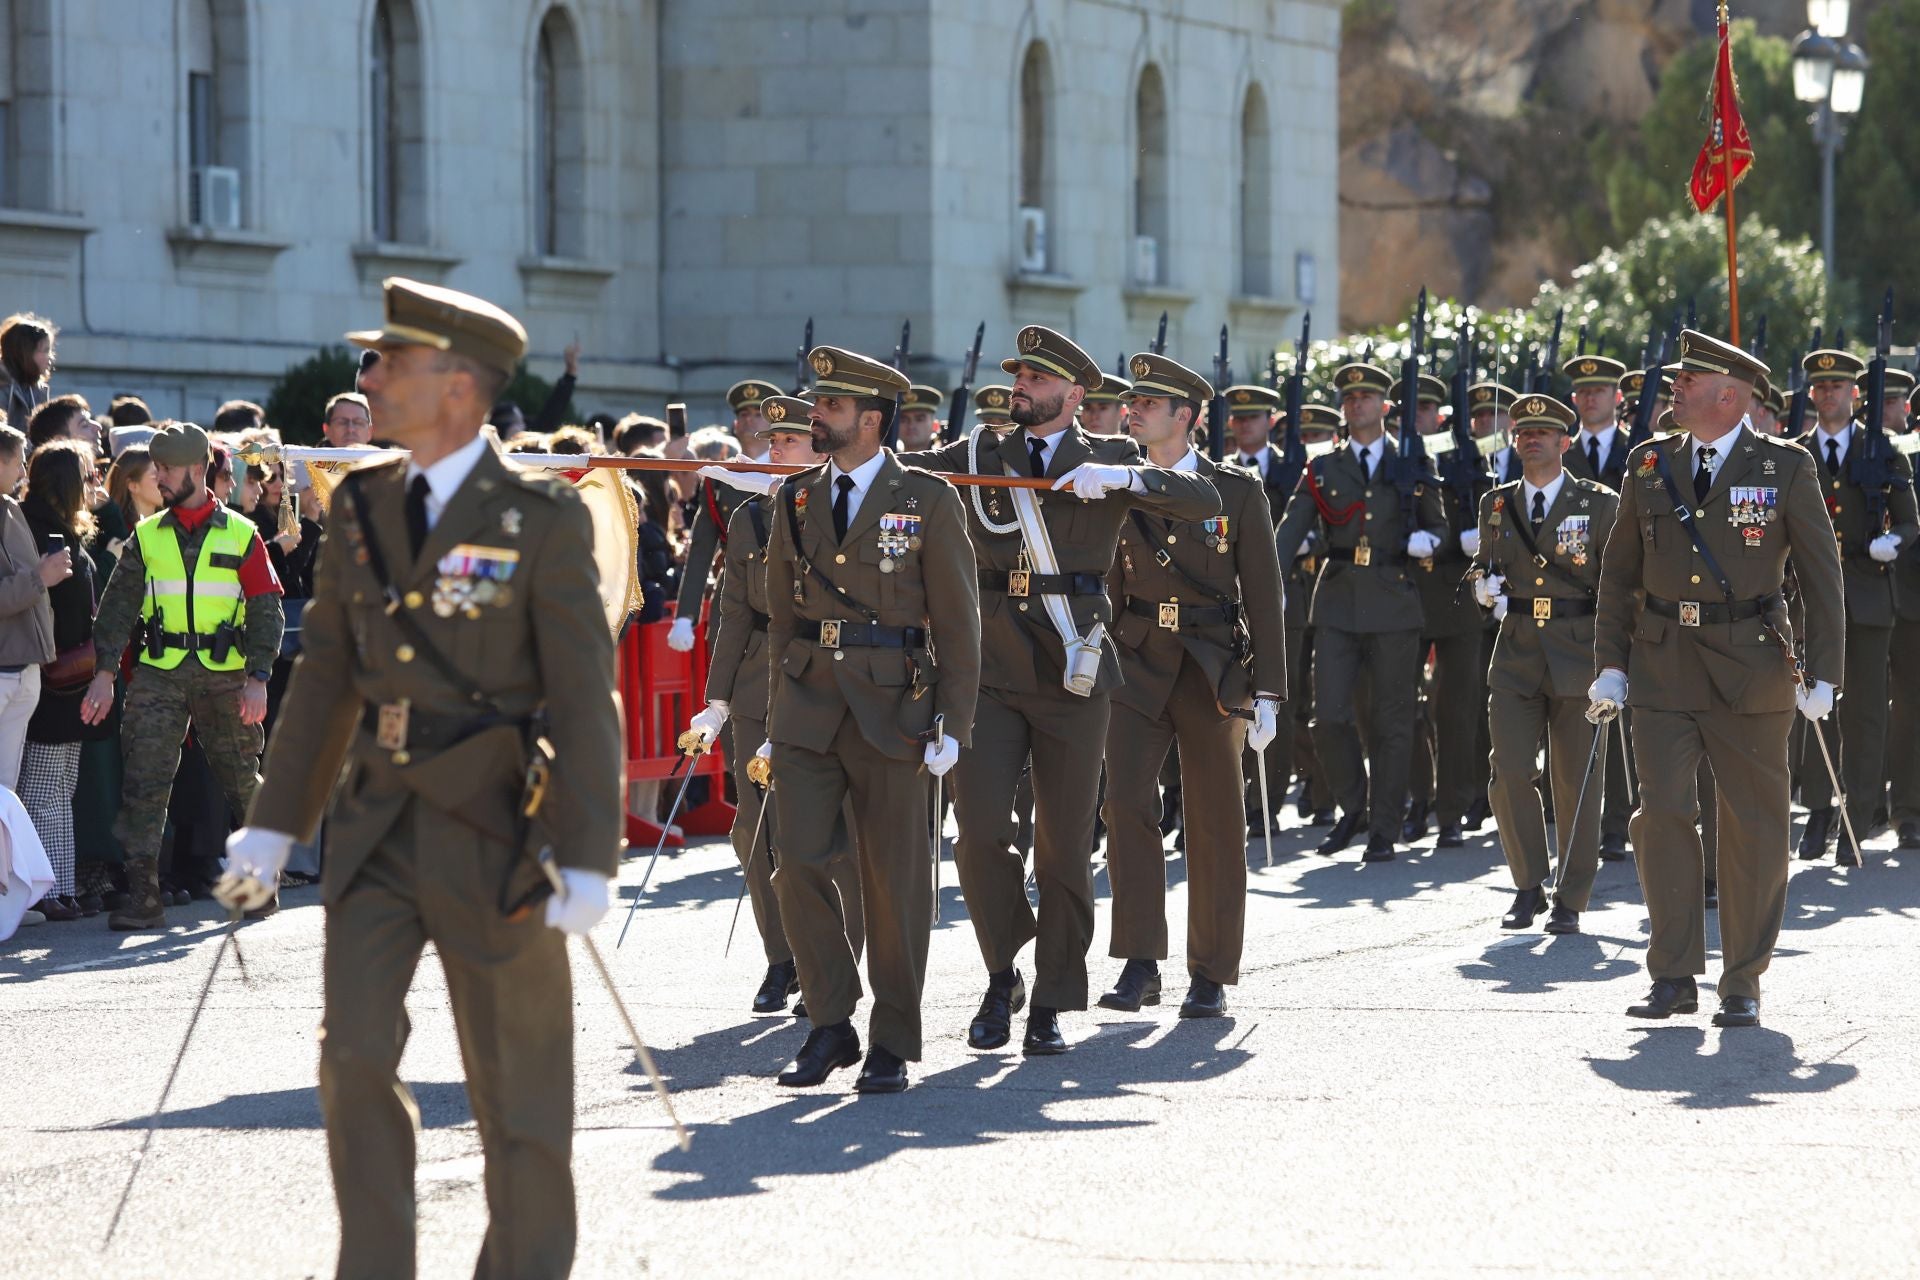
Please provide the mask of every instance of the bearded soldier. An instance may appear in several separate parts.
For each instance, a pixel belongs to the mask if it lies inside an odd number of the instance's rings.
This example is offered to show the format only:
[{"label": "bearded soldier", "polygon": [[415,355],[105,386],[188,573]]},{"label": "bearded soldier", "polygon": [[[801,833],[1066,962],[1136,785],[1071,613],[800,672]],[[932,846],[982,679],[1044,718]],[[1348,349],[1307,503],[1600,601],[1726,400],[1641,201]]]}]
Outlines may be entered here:
[{"label": "bearded soldier", "polygon": [[[674,619],[666,639],[670,648],[683,653],[694,647],[694,632],[706,600],[714,557],[723,552],[733,512],[744,500],[744,494],[726,485],[703,480],[697,494],[697,508],[679,588]],[[751,454],[766,424],[760,407],[767,398],[780,394],[780,388],[765,380],[750,379],[734,384],[725,395],[735,415],[734,432],[754,462],[765,459]]]}]

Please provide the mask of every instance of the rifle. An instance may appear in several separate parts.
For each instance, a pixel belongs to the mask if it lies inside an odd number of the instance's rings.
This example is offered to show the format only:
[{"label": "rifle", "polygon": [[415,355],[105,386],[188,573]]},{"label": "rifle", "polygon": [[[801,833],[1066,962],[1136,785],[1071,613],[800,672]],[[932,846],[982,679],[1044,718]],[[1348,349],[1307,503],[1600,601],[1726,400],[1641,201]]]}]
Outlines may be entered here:
[{"label": "rifle", "polygon": [[1207,408],[1208,452],[1211,460],[1217,463],[1224,461],[1228,411],[1226,389],[1231,380],[1228,325],[1221,326],[1219,346],[1213,365],[1214,394]]},{"label": "rifle", "polygon": [[1749,345],[1749,353],[1757,359],[1764,361],[1767,342],[1768,320],[1764,312],[1758,319],[1752,339]]},{"label": "rifle", "polygon": [[1529,392],[1551,394],[1553,380],[1558,368],[1565,312],[1563,306],[1557,312],[1550,340],[1545,352],[1545,360],[1538,370],[1530,385],[1523,387]]},{"label": "rifle", "polygon": [[958,385],[952,393],[952,404],[943,439],[950,441],[961,439],[965,433],[966,420],[971,408],[971,385],[976,375],[984,336],[984,320],[977,327],[973,343],[963,362],[962,376]]},{"label": "rifle", "polygon": [[805,324],[802,343],[795,354],[796,372],[793,394],[798,397],[804,393],[810,382],[810,371],[807,358],[813,348],[814,320],[810,315]]},{"label": "rifle", "polygon": [[910,341],[911,333],[911,323],[908,319],[903,321],[900,339],[893,353],[892,360],[893,367],[903,374],[907,374],[911,355]]},{"label": "rifle", "polygon": [[[1579,327],[1577,337],[1576,358],[1586,355],[1586,346],[1588,335],[1588,324],[1583,321]],[[1600,354],[1604,354],[1603,350]]]},{"label": "rifle", "polygon": [[[1789,374],[1790,403],[1787,422],[1786,439],[1797,439],[1803,434],[1810,401],[1810,388],[1802,362],[1796,362]],[[1822,326],[1815,325],[1807,354],[1820,350],[1822,343]]]},{"label": "rifle", "polygon": [[1473,380],[1474,356],[1474,336],[1470,320],[1465,322],[1456,342],[1456,366],[1450,386],[1452,450],[1439,462],[1440,481],[1453,492],[1458,502],[1463,529],[1477,527],[1479,500],[1493,484],[1488,460],[1481,452],[1472,436],[1469,388]]},{"label": "rifle", "polygon": [[[1296,343],[1294,369],[1285,382],[1285,425],[1279,459],[1278,484],[1279,491],[1290,496],[1297,487],[1308,461],[1301,435],[1302,416],[1305,404],[1305,374],[1310,336],[1311,312],[1304,313],[1300,337]],[[1277,352],[1275,363],[1277,372]]]},{"label": "rifle", "polygon": [[1150,345],[1148,350],[1155,355],[1164,355],[1166,347],[1168,319],[1168,314],[1164,309],[1159,319],[1156,337]]},{"label": "rifle", "polygon": [[1882,424],[1886,399],[1886,380],[1891,342],[1893,303],[1893,288],[1889,284],[1877,324],[1875,354],[1867,369],[1868,390],[1864,428],[1858,446],[1849,450],[1846,464],[1849,481],[1862,491],[1868,515],[1867,541],[1871,542],[1887,530],[1890,495],[1896,485],[1905,486],[1891,465],[1892,448],[1885,436]]},{"label": "rifle", "polygon": [[1401,364],[1401,385],[1404,390],[1399,415],[1398,457],[1394,461],[1392,479],[1400,495],[1404,533],[1410,538],[1418,529],[1418,492],[1423,486],[1437,482],[1417,424],[1419,374],[1428,302],[1427,289],[1422,287],[1411,324],[1407,353]]},{"label": "rifle", "polygon": [[1661,383],[1673,339],[1671,334],[1662,336],[1656,341],[1654,335],[1650,334],[1647,346],[1653,353],[1652,361],[1642,372],[1642,385],[1633,410],[1627,441],[1629,450],[1652,438]]}]

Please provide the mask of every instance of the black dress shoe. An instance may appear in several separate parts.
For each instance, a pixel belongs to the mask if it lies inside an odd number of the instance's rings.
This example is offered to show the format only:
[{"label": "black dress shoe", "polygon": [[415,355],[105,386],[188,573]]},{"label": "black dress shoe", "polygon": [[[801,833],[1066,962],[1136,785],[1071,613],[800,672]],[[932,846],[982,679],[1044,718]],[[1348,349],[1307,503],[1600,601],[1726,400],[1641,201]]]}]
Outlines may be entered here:
[{"label": "black dress shoe", "polygon": [[1484,796],[1476,796],[1469,804],[1463,818],[1463,826],[1469,831],[1478,831],[1491,817],[1490,801]]},{"label": "black dress shoe", "polygon": [[1920,848],[1920,823],[1908,821],[1899,824],[1897,829],[1898,847],[1902,849],[1913,849]]},{"label": "black dress shoe", "polygon": [[809,1020],[809,1015],[803,998],[795,1001],[790,1012],[793,1018],[799,1020]]},{"label": "black dress shoe", "polygon": [[1001,1048],[1009,1042],[1011,1016],[1026,1004],[1026,992],[1022,978],[1016,968],[1011,982],[1003,985],[990,980],[988,990],[968,1031],[969,1046],[980,1051]]},{"label": "black dress shoe", "polygon": [[1538,915],[1547,910],[1547,900],[1543,887],[1517,890],[1511,910],[1501,919],[1501,928],[1509,930],[1530,929]]},{"label": "black dress shoe", "polygon": [[861,1048],[859,1037],[849,1020],[832,1026],[813,1028],[789,1068],[778,1076],[778,1084],[785,1087],[802,1088],[817,1086],[826,1080],[833,1070],[860,1062]]},{"label": "black dress shoe", "polygon": [[1226,1013],[1226,1003],[1222,984],[1196,975],[1192,979],[1186,996],[1179,1011],[1179,1016],[1184,1019],[1220,1017]]},{"label": "black dress shoe", "polygon": [[862,1093],[900,1093],[908,1087],[906,1062],[876,1043],[870,1050],[855,1084],[855,1091]]},{"label": "black dress shoe", "polygon": [[1844,867],[1858,867],[1863,865],[1861,851],[1842,828],[1838,834],[1836,845],[1836,865]]},{"label": "black dress shoe", "polygon": [[1628,1016],[1650,1019],[1665,1019],[1675,1013],[1691,1014],[1698,1011],[1697,983],[1693,977],[1675,979],[1656,979],[1643,1003],[1632,1006],[1627,1010]]},{"label": "black dress shoe", "polygon": [[1704,881],[1704,905],[1706,909],[1717,909],[1719,905],[1716,880],[1709,879]]},{"label": "black dress shoe", "polygon": [[787,997],[800,991],[795,961],[791,960],[770,965],[752,1003],[752,1014],[763,1015],[783,1013],[787,1007]]},{"label": "black dress shoe", "polygon": [[1602,837],[1599,848],[1599,857],[1604,861],[1623,861],[1627,858],[1626,844],[1625,840],[1618,836]]},{"label": "black dress shoe", "polygon": [[1371,835],[1361,858],[1366,862],[1382,862],[1394,860],[1396,854],[1395,846],[1390,837],[1382,835]]},{"label": "black dress shoe", "polygon": [[1544,933],[1560,935],[1578,934],[1580,930],[1579,923],[1579,913],[1565,906],[1556,903],[1552,906],[1548,922],[1544,927]]},{"label": "black dress shoe", "polygon": [[1410,808],[1402,824],[1401,833],[1402,842],[1412,844],[1424,838],[1428,830],[1428,805],[1423,801],[1414,800],[1410,804]]},{"label": "black dress shoe", "polygon": [[1162,984],[1156,961],[1144,959],[1128,959],[1113,989],[1099,998],[1098,1003],[1101,1007],[1126,1012],[1136,1012],[1144,1005],[1158,1005],[1161,999]]},{"label": "black dress shoe", "polygon": [[1441,823],[1435,847],[1444,849],[1465,847],[1464,834],[1460,823]]},{"label": "black dress shoe", "polygon": [[1031,1008],[1025,1033],[1022,1053],[1028,1056],[1048,1056],[1062,1054],[1068,1051],[1068,1046],[1059,1028],[1057,1011],[1037,1004]]},{"label": "black dress shoe", "polygon": [[1721,998],[1719,1010],[1712,1017],[1713,1025],[1719,1027],[1755,1027],[1759,1025],[1759,1003],[1756,998],[1743,996],[1727,996]]},{"label": "black dress shoe", "polygon": [[1333,826],[1316,850],[1319,855],[1331,856],[1343,850],[1354,841],[1359,831],[1361,822],[1360,814],[1344,814]]},{"label": "black dress shoe", "polygon": [[1797,855],[1802,860],[1817,860],[1823,857],[1833,838],[1832,830],[1835,813],[1833,807],[1809,812]]},{"label": "black dress shoe", "polygon": [[1330,826],[1336,822],[1336,811],[1332,809],[1314,810],[1306,825],[1313,826]]}]

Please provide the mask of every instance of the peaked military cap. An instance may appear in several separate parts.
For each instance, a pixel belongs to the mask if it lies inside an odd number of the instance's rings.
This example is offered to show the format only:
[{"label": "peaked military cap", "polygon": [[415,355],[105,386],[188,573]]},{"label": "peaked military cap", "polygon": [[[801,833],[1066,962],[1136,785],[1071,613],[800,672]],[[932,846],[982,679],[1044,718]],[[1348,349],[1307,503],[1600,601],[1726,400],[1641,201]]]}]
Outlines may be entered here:
[{"label": "peaked military cap", "polygon": [[1820,349],[1808,353],[1802,360],[1802,367],[1808,382],[1834,380],[1852,380],[1865,371],[1866,365],[1862,359],[1852,353],[1836,349]]},{"label": "peaked military cap", "polygon": [[1005,423],[1010,420],[1010,407],[1011,387],[998,384],[989,384],[978,389],[973,396],[975,415],[980,419]]},{"label": "peaked military cap", "polygon": [[1225,393],[1229,414],[1235,416],[1244,416],[1277,412],[1284,406],[1279,393],[1267,387],[1254,384],[1240,384],[1228,388]]},{"label": "peaked military cap", "polygon": [[911,384],[900,402],[900,411],[918,410],[937,412],[944,404],[944,394],[936,388],[923,384]]},{"label": "peaked military cap", "polygon": [[[1915,386],[1915,379],[1912,374],[1904,370],[1888,367],[1885,376],[1888,396],[1903,395]],[[1868,386],[1868,373],[1864,371],[1855,380],[1864,394]]]},{"label": "peaked military cap", "polygon": [[1336,434],[1343,423],[1338,411],[1330,406],[1318,403],[1310,403],[1302,406],[1301,419],[1301,428],[1302,432],[1319,430]]},{"label": "peaked military cap", "polygon": [[1516,431],[1532,428],[1558,429],[1563,432],[1568,431],[1577,419],[1575,411],[1556,397],[1534,393],[1518,397],[1512,410],[1512,428]]},{"label": "peaked military cap", "polygon": [[195,466],[208,462],[211,455],[210,441],[206,432],[196,424],[189,422],[170,422],[156,430],[148,442],[149,455],[155,464],[171,467]]},{"label": "peaked military cap", "polygon": [[1083,399],[1083,403],[1122,403],[1133,385],[1126,379],[1112,374],[1102,373],[1100,387],[1087,392]]},{"label": "peaked military cap", "polygon": [[757,379],[748,379],[735,383],[726,393],[727,403],[736,413],[760,406],[766,399],[783,394],[779,387],[768,381]]},{"label": "peaked military cap", "polygon": [[1391,391],[1394,380],[1385,370],[1374,364],[1362,362],[1354,362],[1343,366],[1337,370],[1334,376],[1334,390],[1337,395],[1343,395],[1351,391],[1373,391],[1385,396]]},{"label": "peaked military cap", "polygon": [[1571,385],[1576,388],[1592,385],[1619,385],[1620,380],[1627,371],[1623,363],[1608,357],[1597,355],[1580,355],[1563,362],[1561,372],[1571,380]]},{"label": "peaked military cap", "polygon": [[1027,325],[1019,331],[1016,341],[1018,356],[1002,360],[1001,367],[1008,374],[1016,373],[1023,363],[1072,381],[1090,391],[1099,389],[1103,375],[1098,365],[1088,353],[1064,335],[1042,325]]},{"label": "peaked military cap", "polygon": [[830,346],[818,346],[809,353],[808,360],[816,379],[811,395],[840,395],[894,399],[905,393],[910,385],[906,376],[887,364],[853,352]]},{"label": "peaked military cap", "polygon": [[1764,401],[1769,410],[1777,417],[1784,417],[1788,411],[1786,399],[1780,388],[1769,385],[1768,391]]},{"label": "peaked military cap", "polygon": [[[1450,397],[1450,389],[1446,383],[1435,375],[1423,373],[1418,376],[1418,402],[1424,404],[1445,404]],[[1404,381],[1396,378],[1390,392],[1390,398],[1397,403],[1403,402],[1404,392]]]},{"label": "peaked military cap", "polygon": [[1205,378],[1168,357],[1149,353],[1138,353],[1130,358],[1129,368],[1133,380],[1129,396],[1160,396],[1206,402],[1213,398],[1213,388]]},{"label": "peaked military cap", "polygon": [[1499,410],[1510,410],[1519,393],[1497,382],[1479,382],[1471,385],[1468,390],[1469,413]]},{"label": "peaked military cap", "polygon": [[1637,399],[1641,392],[1645,378],[1644,370],[1638,369],[1630,369],[1619,377],[1617,384],[1619,391],[1628,399]]},{"label": "peaked military cap", "polygon": [[409,345],[425,346],[466,357],[511,377],[527,349],[527,335],[520,323],[500,307],[469,294],[400,277],[389,277],[382,282],[385,322],[382,329],[350,332],[345,338],[357,346],[373,349]]},{"label": "peaked military cap", "polygon": [[777,394],[768,397],[761,402],[761,408],[767,424],[762,434],[781,432],[811,434],[811,402],[803,398]]},{"label": "peaked military cap", "polygon": [[1769,374],[1768,366],[1741,348],[1689,328],[1681,333],[1679,365],[1681,369],[1729,376],[1751,385]]},{"label": "peaked military cap", "polygon": [[1908,406],[1910,412],[1920,411],[1920,386],[1916,386],[1913,391],[1909,392],[1907,399]]}]

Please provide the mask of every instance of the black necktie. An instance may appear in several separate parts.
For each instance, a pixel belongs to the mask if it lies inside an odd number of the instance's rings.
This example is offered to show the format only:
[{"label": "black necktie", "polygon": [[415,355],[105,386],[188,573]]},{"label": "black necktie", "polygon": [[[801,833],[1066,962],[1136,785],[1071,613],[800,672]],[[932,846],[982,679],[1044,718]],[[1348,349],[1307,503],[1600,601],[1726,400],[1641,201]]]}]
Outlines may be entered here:
[{"label": "black necktie", "polygon": [[1531,515],[1532,532],[1537,536],[1546,518],[1544,495],[1543,491],[1535,491],[1532,496]]},{"label": "black necktie", "polygon": [[850,496],[854,483],[850,476],[842,475],[836,481],[837,494],[833,506],[833,517],[836,536],[836,541],[844,541],[850,521]]},{"label": "black necktie", "polygon": [[1046,460],[1045,456],[1046,444],[1044,439],[1036,437],[1029,437],[1027,443],[1030,455],[1031,474],[1035,477],[1044,477],[1046,470]]},{"label": "black necktie", "polygon": [[1594,479],[1599,480],[1601,473],[1601,458],[1597,436],[1588,436],[1587,449],[1590,466]]},{"label": "black necktie", "polygon": [[1830,438],[1826,441],[1827,461],[1828,470],[1831,476],[1838,476],[1840,466],[1836,438]]},{"label": "black necktie", "polygon": [[1363,481],[1370,482],[1372,478],[1371,457],[1371,448],[1364,446],[1359,446],[1356,450],[1356,457],[1363,475]]},{"label": "black necktie", "polygon": [[1257,472],[1260,470],[1258,456],[1243,456],[1240,460],[1242,466]]},{"label": "black necktie", "polygon": [[405,503],[405,515],[412,555],[415,560],[420,554],[428,535],[429,528],[426,502],[431,488],[423,472],[413,478],[408,488]]},{"label": "black necktie", "polygon": [[1703,447],[1698,452],[1698,464],[1694,479],[1694,491],[1697,502],[1703,503],[1712,485],[1712,463],[1716,450],[1711,447]]}]

